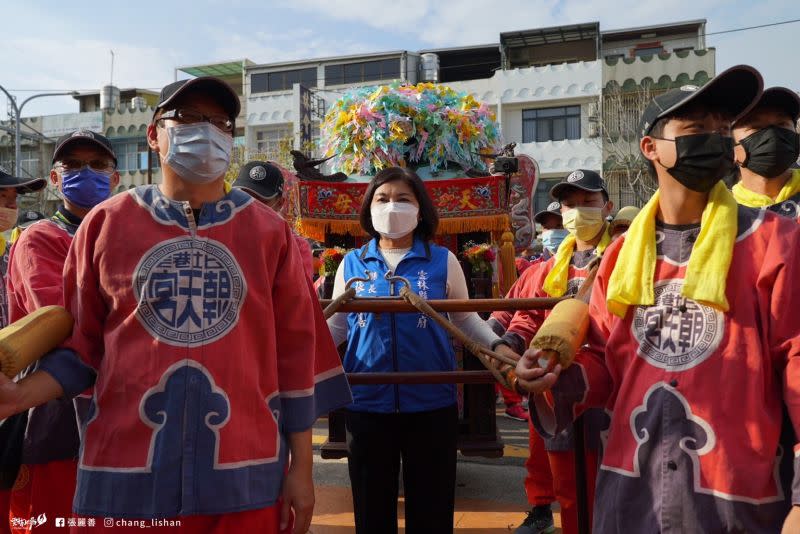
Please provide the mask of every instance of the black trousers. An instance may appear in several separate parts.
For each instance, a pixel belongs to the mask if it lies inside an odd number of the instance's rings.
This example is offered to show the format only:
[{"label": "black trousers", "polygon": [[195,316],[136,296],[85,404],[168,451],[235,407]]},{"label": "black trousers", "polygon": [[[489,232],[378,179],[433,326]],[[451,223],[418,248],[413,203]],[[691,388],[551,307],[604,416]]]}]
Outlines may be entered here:
[{"label": "black trousers", "polygon": [[353,496],[356,534],[397,534],[397,506],[400,464],[402,459],[405,506],[406,534],[448,534],[453,532],[453,525],[458,417],[457,406],[452,406],[428,412],[389,414],[367,413],[349,411],[346,415],[347,440],[349,449],[348,464]]}]

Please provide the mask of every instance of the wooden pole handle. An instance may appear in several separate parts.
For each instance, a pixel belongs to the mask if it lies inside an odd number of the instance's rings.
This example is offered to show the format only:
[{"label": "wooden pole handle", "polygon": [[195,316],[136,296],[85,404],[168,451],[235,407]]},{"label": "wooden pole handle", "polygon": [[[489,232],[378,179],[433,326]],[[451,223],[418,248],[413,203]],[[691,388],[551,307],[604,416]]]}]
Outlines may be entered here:
[{"label": "wooden pole handle", "polygon": [[23,370],[49,352],[61,345],[71,334],[74,322],[73,318],[65,308],[58,306],[46,306],[40,308],[0,330],[0,370],[9,378],[13,378]]}]

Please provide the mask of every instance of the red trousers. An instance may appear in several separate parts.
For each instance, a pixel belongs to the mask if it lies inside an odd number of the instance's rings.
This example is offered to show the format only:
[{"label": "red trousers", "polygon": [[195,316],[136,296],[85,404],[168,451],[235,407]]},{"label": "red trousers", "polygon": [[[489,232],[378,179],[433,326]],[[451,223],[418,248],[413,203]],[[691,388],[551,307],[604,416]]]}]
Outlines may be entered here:
[{"label": "red trousers", "polygon": [[[546,451],[543,440],[529,422],[529,456],[525,464],[527,471],[525,482],[525,488],[528,501],[532,506],[547,505],[556,500],[560,503],[562,530],[562,534],[577,534],[577,508],[575,462],[575,455],[573,451]],[[598,465],[598,452],[587,449],[585,454],[586,460],[586,479],[588,508],[591,519]]]},{"label": "red trousers", "polygon": [[525,489],[528,500],[531,506],[548,505],[555,501],[553,477],[547,451],[542,437],[529,425],[529,455],[525,463],[526,470]]},{"label": "red trousers", "polygon": [[[76,486],[77,460],[64,460],[40,464],[22,465],[18,476],[10,495],[10,511],[9,518],[12,528],[12,534],[63,534],[64,530],[55,526],[57,517],[65,518],[70,516]],[[30,520],[45,513],[47,520],[43,525],[31,525]]]},{"label": "red trousers", "polygon": [[[292,532],[293,524],[292,520],[285,531],[279,531],[280,513],[280,504],[261,509],[228,514],[187,516],[163,521],[139,520],[128,520],[79,516],[71,511],[76,483],[77,461],[71,460],[32,465],[23,465],[14,487],[10,495],[11,514],[6,526],[15,518],[29,523],[30,519],[46,513],[47,521],[41,525],[11,529],[11,534],[63,534],[67,532],[91,534],[103,530],[111,534],[140,533],[144,527],[153,532],[180,532],[190,534],[223,534],[231,532],[258,532],[264,534],[279,534]],[[70,526],[77,523],[81,526]]]},{"label": "red trousers", "polygon": [[504,400],[505,407],[507,407],[513,404],[518,404],[522,402],[522,397],[516,392],[502,386],[499,383],[495,383],[495,388],[496,392],[500,392]]}]

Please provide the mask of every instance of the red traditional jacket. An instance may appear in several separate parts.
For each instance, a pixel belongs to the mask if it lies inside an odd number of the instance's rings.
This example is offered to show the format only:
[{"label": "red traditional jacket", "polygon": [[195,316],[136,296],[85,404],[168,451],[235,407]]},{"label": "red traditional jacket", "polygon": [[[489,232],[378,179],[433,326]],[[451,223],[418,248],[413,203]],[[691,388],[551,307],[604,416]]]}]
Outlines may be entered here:
[{"label": "red traditional jacket", "polygon": [[81,453],[74,510],[79,514],[121,517],[173,517],[179,515],[228,513],[274,505],[279,495],[288,457],[287,434],[308,430],[319,415],[351,402],[350,392],[337,353],[289,227],[278,215],[236,188],[216,203],[203,204],[197,221],[189,204],[165,198],[156,186],[144,186],[116,196],[93,209],[76,234],[65,267],[64,302],[76,320],[69,348],[46,356],[42,368],[58,380],[68,395],[82,390],[93,371],[96,375],[93,400]]},{"label": "red traditional jacket", "polygon": [[[561,374],[549,397],[536,396],[532,422],[543,435],[551,435],[588,407],[605,407],[612,415],[597,485],[593,532],[778,532],[788,510],[789,498],[781,489],[778,466],[789,452],[779,447],[783,405],[787,408],[796,430],[800,427],[800,321],[796,312],[800,289],[800,228],[792,221],[763,210],[739,207],[738,234],[727,279],[726,294],[731,309],[726,313],[680,296],[690,252],[701,228],[697,227],[657,227],[657,261],[654,278],[655,305],[629,307],[624,320],[611,314],[606,307],[607,286],[625,236],[606,250],[591,297],[591,325],[586,349],[577,356],[575,364]],[[792,502],[800,505],[800,487],[796,479]],[[799,463],[795,446],[795,474]]]},{"label": "red traditional jacket", "polygon": [[[79,218],[62,208],[50,219],[39,221],[25,230],[11,248],[6,282],[7,286],[9,321],[14,322],[43,306],[63,305],[63,269],[71,242],[80,222]],[[76,459],[79,451],[80,439],[76,417],[76,407],[82,417],[87,407],[87,400],[83,394],[75,406],[70,398],[54,399],[29,411],[21,461],[27,464],[39,464],[55,461]]]}]

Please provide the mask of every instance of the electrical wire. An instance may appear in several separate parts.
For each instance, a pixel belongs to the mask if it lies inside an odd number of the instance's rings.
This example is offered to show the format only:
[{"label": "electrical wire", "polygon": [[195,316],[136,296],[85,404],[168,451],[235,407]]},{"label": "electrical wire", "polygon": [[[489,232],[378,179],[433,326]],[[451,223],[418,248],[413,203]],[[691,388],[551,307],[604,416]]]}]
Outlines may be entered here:
[{"label": "electrical wire", "polygon": [[[791,19],[776,22],[758,25],[735,28],[700,34],[696,37],[703,38],[710,36],[719,35],[772,27],[796,23],[800,22],[800,19]],[[447,69],[495,65],[498,63],[494,61],[489,61],[485,62],[469,63],[464,64],[440,66],[440,70]],[[66,91],[93,92],[97,89],[39,89],[8,89],[9,92]],[[313,88],[322,91],[342,93],[348,91],[344,89],[322,88]],[[675,42],[687,39],[683,38],[663,39],[658,42],[662,43]],[[137,88],[145,90],[160,91],[161,87],[153,88]],[[317,78],[316,83],[324,82],[324,78]],[[611,31],[618,32],[625,32],[625,28]],[[353,82],[358,83],[370,84],[369,80],[364,82]],[[302,69],[286,69],[289,70],[304,70]],[[602,31],[600,36],[602,40]]]}]

